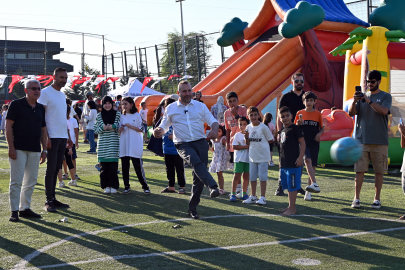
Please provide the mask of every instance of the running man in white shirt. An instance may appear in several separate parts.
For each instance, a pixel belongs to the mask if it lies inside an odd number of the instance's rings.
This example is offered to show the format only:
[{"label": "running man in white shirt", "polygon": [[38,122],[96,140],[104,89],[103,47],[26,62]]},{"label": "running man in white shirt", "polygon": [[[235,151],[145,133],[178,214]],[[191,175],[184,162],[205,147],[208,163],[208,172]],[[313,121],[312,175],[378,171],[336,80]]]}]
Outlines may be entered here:
[{"label": "running man in white shirt", "polygon": [[[193,168],[193,183],[191,199],[190,199],[188,212],[190,217],[194,219],[199,218],[196,208],[200,201],[200,197],[203,190],[204,185],[210,188],[210,197],[217,197],[219,193],[217,184],[207,169],[208,161],[208,144],[205,138],[212,139],[217,137],[219,124],[208,109],[205,104],[192,99],[192,87],[188,81],[181,81],[178,86],[178,90],[179,100],[169,105],[166,109],[161,124],[154,131],[154,136],[159,139],[168,131],[170,126],[173,126],[173,140],[180,156],[187,162],[192,164]],[[211,128],[210,133],[206,136],[204,132],[204,123],[207,123]]]}]

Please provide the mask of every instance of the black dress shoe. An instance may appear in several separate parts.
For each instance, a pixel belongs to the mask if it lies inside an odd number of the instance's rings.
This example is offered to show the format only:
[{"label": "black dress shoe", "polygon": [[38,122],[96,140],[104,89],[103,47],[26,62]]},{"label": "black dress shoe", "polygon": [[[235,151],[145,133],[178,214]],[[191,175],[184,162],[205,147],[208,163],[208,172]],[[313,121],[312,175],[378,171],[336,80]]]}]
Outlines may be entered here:
[{"label": "black dress shoe", "polygon": [[199,215],[196,211],[190,210],[189,209],[188,214],[189,216],[194,219],[199,219]]},{"label": "black dress shoe", "polygon": [[9,219],[9,221],[13,222],[17,222],[19,221],[18,212],[19,211],[13,211],[12,210],[11,215]]},{"label": "black dress shoe", "polygon": [[219,192],[218,188],[212,188],[214,189],[210,189],[210,197],[213,198],[218,197],[220,193]]},{"label": "black dress shoe", "polygon": [[34,212],[30,209],[29,208],[23,211],[20,211],[19,214],[20,217],[29,218],[41,218],[41,215],[38,214]]},{"label": "black dress shoe", "polygon": [[284,196],[285,194],[282,188],[281,184],[279,184],[279,185],[276,191],[275,190],[275,195],[278,196]]},{"label": "black dress shoe", "polygon": [[57,212],[57,211],[52,201],[47,201],[45,204],[44,209],[45,211],[50,212]]},{"label": "black dress shoe", "polygon": [[53,203],[55,208],[69,208],[69,205],[67,204],[65,204],[55,199],[54,198]]},{"label": "black dress shoe", "polygon": [[302,188],[297,191],[297,192],[302,195],[305,195],[305,192]]}]

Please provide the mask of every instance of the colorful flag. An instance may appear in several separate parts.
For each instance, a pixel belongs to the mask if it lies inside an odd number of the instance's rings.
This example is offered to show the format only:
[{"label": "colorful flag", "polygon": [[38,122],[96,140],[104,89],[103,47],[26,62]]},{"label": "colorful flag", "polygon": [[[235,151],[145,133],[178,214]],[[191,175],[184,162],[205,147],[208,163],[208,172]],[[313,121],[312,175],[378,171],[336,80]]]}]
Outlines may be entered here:
[{"label": "colorful flag", "polygon": [[140,94],[141,93],[142,93],[145,87],[149,82],[153,80],[153,77],[146,77],[144,80]]},{"label": "colorful flag", "polygon": [[24,76],[14,75],[12,75],[12,81],[8,88],[9,88],[9,93],[11,93],[15,84],[16,84],[23,79],[24,79]]},{"label": "colorful flag", "polygon": [[181,76],[177,74],[172,74],[174,75],[170,75],[168,79],[169,80],[171,80],[173,78],[180,78]]},{"label": "colorful flag", "polygon": [[1,74],[0,77],[0,89],[2,87],[7,77],[7,75]]},{"label": "colorful flag", "polygon": [[181,80],[186,80],[194,77],[190,75],[186,75],[182,77]]}]

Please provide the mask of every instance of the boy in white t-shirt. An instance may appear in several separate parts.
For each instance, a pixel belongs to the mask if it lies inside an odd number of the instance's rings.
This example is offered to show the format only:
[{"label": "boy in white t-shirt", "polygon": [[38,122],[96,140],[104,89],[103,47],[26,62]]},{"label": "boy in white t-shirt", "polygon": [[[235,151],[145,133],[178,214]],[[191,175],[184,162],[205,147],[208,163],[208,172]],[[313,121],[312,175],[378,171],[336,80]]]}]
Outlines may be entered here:
[{"label": "boy in white t-shirt", "polygon": [[249,183],[249,145],[247,145],[244,133],[250,121],[245,117],[243,116],[238,119],[238,123],[240,131],[235,134],[233,138],[233,142],[232,143],[234,151],[234,177],[232,183],[232,187],[230,199],[230,202],[234,202],[237,200],[236,193],[236,189],[239,182],[240,182],[242,173],[243,173],[243,181],[242,194],[241,199],[244,200],[248,199],[247,191]]},{"label": "boy in white t-shirt", "polygon": [[141,102],[141,106],[142,108],[139,113],[140,113],[142,119],[142,123],[144,128],[144,142],[147,143],[147,136],[148,130],[147,119],[148,109],[146,109],[146,104],[145,102]]},{"label": "boy in white t-shirt", "polygon": [[[249,165],[251,188],[251,194],[248,199],[244,200],[243,203],[248,204],[254,204],[265,205],[266,203],[265,194],[267,185],[268,173],[268,162],[271,160],[269,143],[273,142],[274,138],[268,127],[259,121],[260,114],[258,109],[255,107],[249,107],[247,112],[251,123],[246,127],[245,137],[249,146]],[[261,195],[259,201],[256,196],[257,178],[259,176],[261,191]]]}]

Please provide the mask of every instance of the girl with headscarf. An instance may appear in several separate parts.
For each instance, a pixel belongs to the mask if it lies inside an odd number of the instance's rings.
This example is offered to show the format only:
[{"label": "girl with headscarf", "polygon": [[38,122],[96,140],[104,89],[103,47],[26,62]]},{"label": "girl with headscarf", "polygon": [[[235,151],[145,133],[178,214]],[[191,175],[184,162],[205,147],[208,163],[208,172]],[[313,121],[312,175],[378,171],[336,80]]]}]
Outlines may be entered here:
[{"label": "girl with headscarf", "polygon": [[94,127],[95,133],[99,134],[97,151],[98,159],[101,167],[100,172],[100,184],[105,194],[116,194],[119,187],[118,172],[119,136],[118,132],[120,119],[121,114],[113,109],[113,105],[114,103],[111,97],[107,96],[102,99],[102,108],[100,113],[98,113]]},{"label": "girl with headscarf", "polygon": [[227,107],[228,106],[224,105],[224,98],[221,96],[219,96],[217,100],[217,101],[218,102],[211,107],[211,112],[214,117],[215,118],[216,118],[219,123],[223,125],[224,123],[224,113],[227,109]]}]

